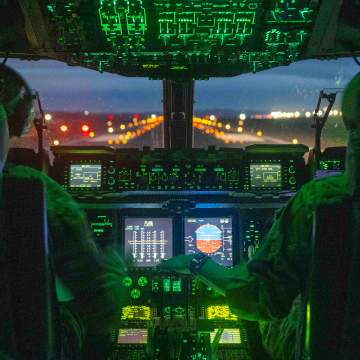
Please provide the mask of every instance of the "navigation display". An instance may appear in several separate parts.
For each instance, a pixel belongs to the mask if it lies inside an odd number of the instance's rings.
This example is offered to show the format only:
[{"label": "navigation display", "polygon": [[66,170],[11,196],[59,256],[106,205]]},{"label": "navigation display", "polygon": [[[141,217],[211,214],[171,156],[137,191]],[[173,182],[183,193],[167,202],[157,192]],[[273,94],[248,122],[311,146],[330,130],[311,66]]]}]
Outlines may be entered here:
[{"label": "navigation display", "polygon": [[204,253],[209,256],[213,260],[222,265],[227,266],[233,266],[232,218],[187,218],[185,221],[184,232],[185,230],[185,254],[193,254]]},{"label": "navigation display", "polygon": [[251,187],[259,188],[264,187],[264,188],[273,187],[282,187],[282,179],[281,174],[282,168],[280,164],[250,164],[250,183]]},{"label": "navigation display", "polygon": [[132,255],[133,259],[132,267],[152,267],[157,265],[163,260],[167,260],[172,257],[173,225],[171,218],[125,218],[125,255]]},{"label": "navigation display", "polygon": [[[224,329],[224,330],[221,336],[219,344],[240,344],[241,342],[240,330],[232,328],[233,329]],[[214,339],[218,330],[218,329],[215,328],[214,331],[215,329],[214,333],[210,333],[210,337],[212,343]]]},{"label": "navigation display", "polygon": [[118,344],[146,344],[147,342],[147,329],[119,329],[118,342]]},{"label": "navigation display", "polygon": [[70,165],[70,187],[96,188],[101,187],[101,164],[97,165],[91,165],[80,164],[76,165]]}]

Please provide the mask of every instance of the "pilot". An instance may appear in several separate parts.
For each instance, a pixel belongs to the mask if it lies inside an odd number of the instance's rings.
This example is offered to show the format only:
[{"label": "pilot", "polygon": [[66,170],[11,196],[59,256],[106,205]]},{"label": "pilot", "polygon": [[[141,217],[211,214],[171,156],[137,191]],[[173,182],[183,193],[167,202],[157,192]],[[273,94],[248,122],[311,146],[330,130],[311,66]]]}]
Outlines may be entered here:
[{"label": "pilot", "polygon": [[[313,213],[316,205],[323,204],[337,203],[347,199],[352,188],[352,181],[355,177],[348,164],[355,161],[357,141],[357,135],[355,130],[350,130],[347,152],[347,172],[311,181],[302,187],[286,206],[276,212],[274,223],[261,247],[251,258],[248,262],[243,262],[231,269],[221,266],[203,254],[193,255],[180,255],[163,262],[156,267],[172,270],[184,274],[194,273],[196,277],[226,297],[227,302],[232,312],[240,318],[259,322],[264,347],[272,358],[278,360],[294,360],[296,331],[300,301],[300,286],[303,280],[303,270],[307,255],[307,250],[311,235]],[[356,119],[360,126],[360,72],[352,79],[345,92],[342,106],[343,120],[349,119]]]},{"label": "pilot", "polygon": [[[44,174],[26,166],[15,166],[9,163],[4,164],[7,154],[10,138],[25,135],[31,123],[33,110],[31,100],[30,91],[24,80],[14,71],[6,66],[0,65],[0,163],[4,176],[19,178],[34,178],[41,179],[45,185],[49,231],[54,252],[56,278],[56,288],[60,305],[64,349],[66,359],[75,359],[80,358],[80,351],[86,331],[96,335],[106,334],[116,325],[120,317],[121,306],[127,302],[129,295],[126,287],[122,284],[122,280],[126,273],[126,267],[116,248],[111,248],[104,252],[99,249],[95,242],[84,212],[72,198],[60,185]],[[25,96],[20,92],[25,88]]]}]

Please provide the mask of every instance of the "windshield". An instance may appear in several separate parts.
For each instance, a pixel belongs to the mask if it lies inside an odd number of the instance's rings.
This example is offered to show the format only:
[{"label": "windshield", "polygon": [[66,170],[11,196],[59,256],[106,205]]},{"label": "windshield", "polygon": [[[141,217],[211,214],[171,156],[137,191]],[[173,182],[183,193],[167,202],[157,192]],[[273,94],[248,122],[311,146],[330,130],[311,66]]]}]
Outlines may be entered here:
[{"label": "windshield", "polygon": [[[303,144],[312,148],[314,144],[314,130],[311,126],[320,91],[327,93],[337,93],[336,101],[322,133],[322,148],[334,146],[345,146],[347,142],[347,134],[341,118],[341,102],[342,92],[347,84],[359,69],[352,58],[327,61],[310,60],[294,63],[287,67],[280,67],[253,74],[246,74],[231,78],[212,78],[207,81],[196,81],[193,125],[194,135],[194,147],[205,148],[209,146],[242,148],[254,144]],[[46,150],[55,145],[88,146],[100,145],[118,148],[141,148],[146,145],[155,148],[163,147],[163,136],[162,81],[151,81],[146,78],[129,78],[66,65],[60,62],[43,60],[35,62],[27,62],[9,58],[7,64],[20,73],[28,82],[31,88],[39,92],[42,107],[46,116],[47,129],[44,135],[44,146]],[[28,134],[23,139],[13,139],[12,145],[37,149],[37,135],[33,125]],[[329,101],[322,99],[319,116],[324,114]]]}]

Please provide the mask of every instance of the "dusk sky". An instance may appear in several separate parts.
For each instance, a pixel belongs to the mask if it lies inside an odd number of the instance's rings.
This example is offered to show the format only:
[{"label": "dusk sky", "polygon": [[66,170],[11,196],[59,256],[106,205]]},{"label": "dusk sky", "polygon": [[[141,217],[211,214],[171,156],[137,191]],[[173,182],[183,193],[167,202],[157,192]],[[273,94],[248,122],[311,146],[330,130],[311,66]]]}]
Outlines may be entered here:
[{"label": "dusk sky", "polygon": [[[241,75],[233,78],[213,78],[208,81],[197,81],[195,87],[195,115],[197,110],[209,110],[230,109],[241,112],[252,111],[309,111],[315,109],[320,90],[326,88],[334,88],[334,92],[343,89],[351,79],[360,69],[352,58],[328,61],[310,60],[294,63],[287,67],[281,67],[252,74]],[[80,111],[115,113],[128,112],[162,112],[162,81],[151,81],[146,78],[127,78],[117,75],[102,73],[79,67],[70,67],[60,62],[43,60],[35,62],[22,61],[15,59],[9,59],[6,64],[19,72],[29,83],[30,87],[39,91],[42,101],[43,108],[49,111],[53,110]]]}]

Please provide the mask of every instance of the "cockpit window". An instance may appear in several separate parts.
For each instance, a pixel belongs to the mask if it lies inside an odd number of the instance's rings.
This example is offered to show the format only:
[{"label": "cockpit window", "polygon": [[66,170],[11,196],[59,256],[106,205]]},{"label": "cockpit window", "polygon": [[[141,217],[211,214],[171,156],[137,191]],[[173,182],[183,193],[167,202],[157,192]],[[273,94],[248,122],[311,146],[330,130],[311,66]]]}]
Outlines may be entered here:
[{"label": "cockpit window", "polygon": [[[294,63],[286,67],[279,67],[254,74],[246,74],[231,78],[211,78],[207,81],[196,81],[193,127],[194,133],[194,147],[205,148],[209,146],[242,148],[256,143],[273,144],[285,144],[298,143],[313,147],[315,132],[311,125],[321,89],[328,94],[337,92],[337,98],[322,133],[322,148],[346,145],[347,135],[341,119],[341,101],[342,91],[350,80],[358,72],[358,67],[352,58],[327,61],[310,60]],[[126,78],[118,75],[98,72],[53,61],[24,62],[16,59],[9,59],[7,64],[20,73],[39,94],[46,119],[47,129],[44,136],[44,146],[47,150],[54,145],[93,145],[111,146],[115,148],[141,148],[146,145],[154,148],[163,147],[163,135],[162,80],[151,81],[147,78]],[[23,139],[13,139],[12,146],[37,148],[37,134],[33,125],[28,134]],[[319,117],[324,115],[328,101],[324,98],[319,110]]]}]

